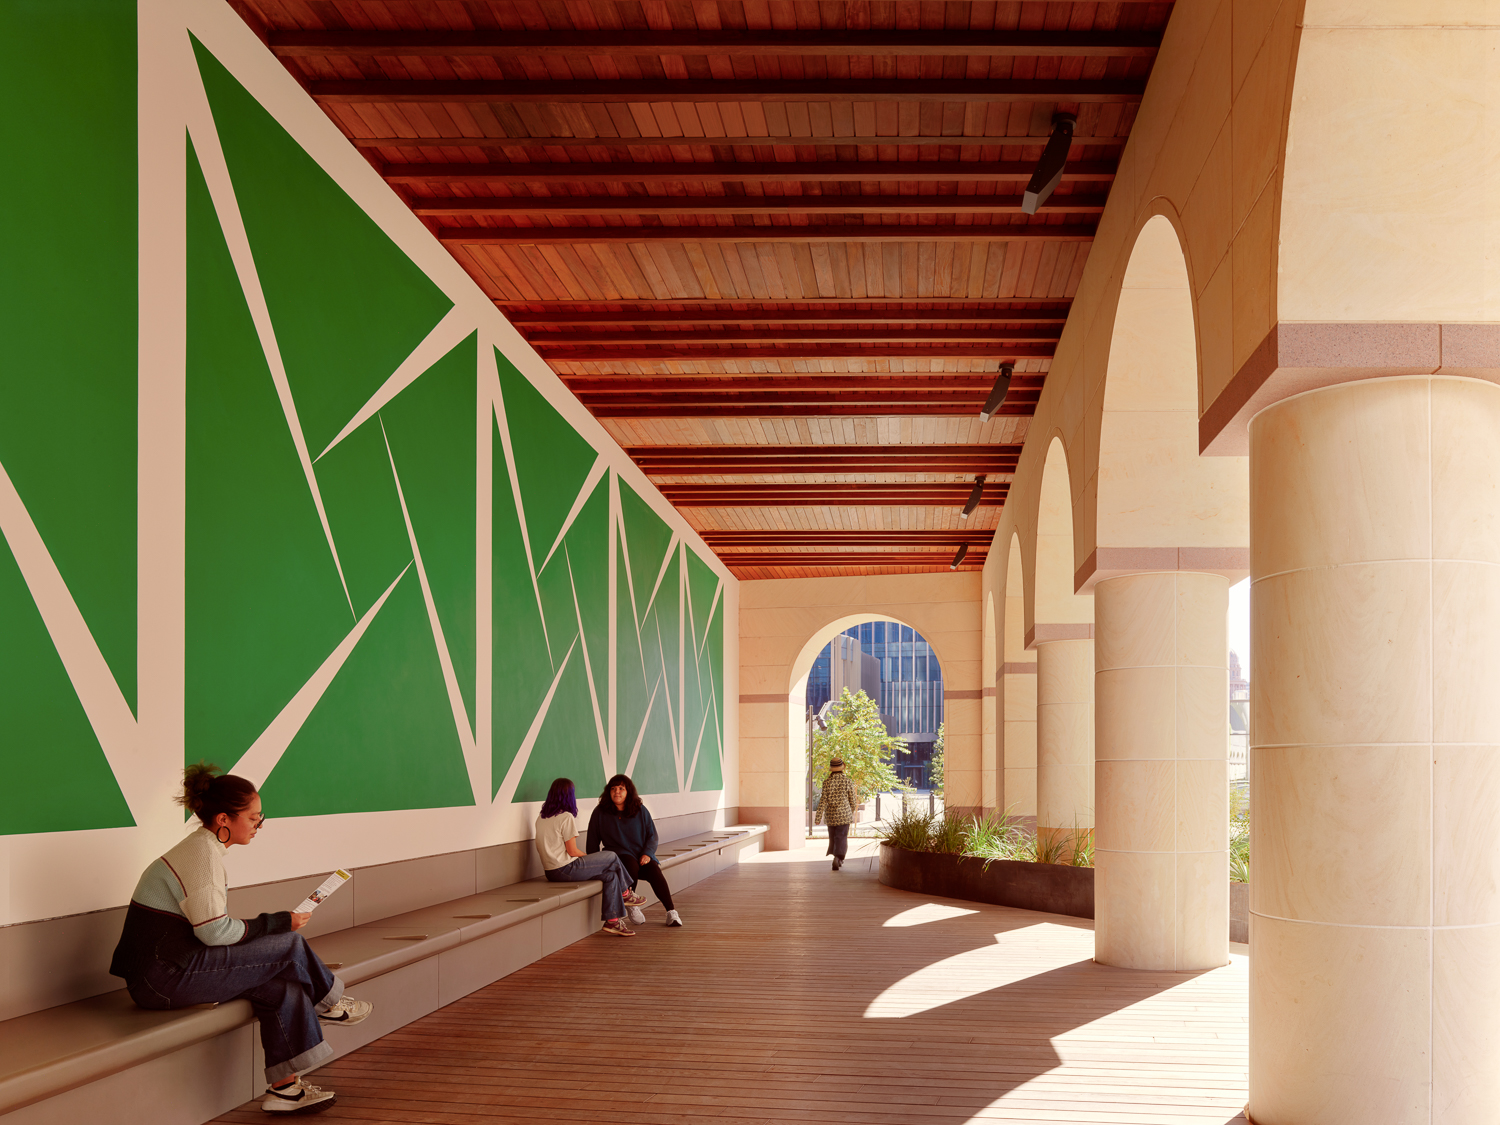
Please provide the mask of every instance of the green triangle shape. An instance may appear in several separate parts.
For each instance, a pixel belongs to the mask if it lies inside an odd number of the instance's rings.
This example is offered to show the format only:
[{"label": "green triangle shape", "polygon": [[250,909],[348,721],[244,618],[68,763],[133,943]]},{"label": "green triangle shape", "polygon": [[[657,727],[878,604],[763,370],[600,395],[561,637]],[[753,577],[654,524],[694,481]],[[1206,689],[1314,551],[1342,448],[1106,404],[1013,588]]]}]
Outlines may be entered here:
[{"label": "green triangle shape", "polygon": [[[13,107],[0,122],[0,148],[13,172],[0,179],[0,213],[6,216],[0,247],[0,339],[3,343],[4,406],[0,411],[0,458],[130,708],[136,708],[138,316],[137,17],[134,3],[0,3],[0,43],[6,48],[0,74],[0,103]],[[36,176],[17,174],[25,166],[48,171]]]},{"label": "green triangle shape", "polygon": [[617,547],[616,588],[616,683],[615,694],[617,762],[621,771],[626,768],[646,713],[651,689],[646,677],[641,644],[637,634],[637,626],[631,606],[623,559],[624,549],[622,544]]},{"label": "green triangle shape", "polygon": [[316,457],[452,307],[452,302],[430,279],[195,38],[193,45],[309,450]]},{"label": "green triangle shape", "polygon": [[672,541],[672,529],[622,478],[619,483],[620,504],[630,567],[630,575],[634,585],[637,615],[643,614],[649,601],[653,585]]},{"label": "green triangle shape", "polygon": [[379,419],[372,418],[315,463],[314,470],[355,616],[362,616],[386,590],[391,580],[413,557]]},{"label": "green triangle shape", "polygon": [[[506,421],[520,483],[531,550],[538,567],[549,552],[598,456],[597,452],[498,350],[497,361]],[[495,457],[503,457],[497,444]]]},{"label": "green triangle shape", "polygon": [[700,674],[704,688],[708,718],[699,752],[691,788],[695,791],[717,790],[723,788],[722,749],[722,665],[724,609],[722,599],[715,608],[707,628],[704,650],[699,661]]},{"label": "green triangle shape", "polygon": [[404,574],[262,787],[263,802],[270,817],[466,806],[475,803],[417,576],[414,567]]},{"label": "green triangle shape", "polygon": [[709,616],[719,584],[719,576],[692,550],[688,549],[686,553],[687,563],[688,599],[691,606],[694,635],[691,643],[695,650],[701,647],[707,629]]},{"label": "green triangle shape", "polygon": [[395,398],[380,414],[390,445],[446,643],[473,728],[476,667],[476,452],[475,435],[477,336],[470,336]]},{"label": "green triangle shape", "polygon": [[[552,781],[558,777],[568,777],[574,781],[581,808],[588,808],[588,800],[601,791],[605,780],[581,651],[574,647],[533,747],[513,800],[517,803],[544,800]],[[558,655],[559,662],[568,655],[566,646]]]},{"label": "green triangle shape", "polygon": [[[607,478],[601,478],[564,537],[564,541],[542,573],[543,600],[547,609],[549,626],[557,637],[577,633],[577,619],[581,616],[601,712],[607,712],[609,651],[608,528],[609,512]],[[572,602],[576,594],[577,610]]]},{"label": "green triangle shape", "polygon": [[135,823],[22,575],[4,539],[0,541],[0,715],[0,835],[122,827]]},{"label": "green triangle shape", "polygon": [[[492,798],[498,791],[552,682],[553,668],[520,531],[511,482],[501,450],[497,425],[493,432],[492,489]],[[553,650],[559,663],[577,626],[563,638],[561,650]]]},{"label": "green triangle shape", "polygon": [[651,683],[661,683],[637,763],[635,781],[642,792],[664,793],[678,791],[677,767],[673,747],[673,731],[682,739],[681,723],[679,662],[679,552],[673,551],[656,595],[647,613],[643,628],[648,647],[647,666]]},{"label": "green triangle shape", "polygon": [[354,623],[195,155],[189,146],[186,209],[187,258],[185,600],[185,751],[187,761],[207,760],[229,769],[347,634]]}]

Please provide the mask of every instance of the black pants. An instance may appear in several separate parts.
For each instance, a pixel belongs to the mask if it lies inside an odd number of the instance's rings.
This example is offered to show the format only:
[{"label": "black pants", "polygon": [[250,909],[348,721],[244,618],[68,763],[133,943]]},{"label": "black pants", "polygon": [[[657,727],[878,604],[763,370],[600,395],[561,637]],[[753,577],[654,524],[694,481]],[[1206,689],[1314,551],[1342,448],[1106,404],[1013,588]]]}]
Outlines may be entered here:
[{"label": "black pants", "polygon": [[828,846],[825,854],[837,857],[841,860],[846,857],[848,836],[851,825],[847,824],[840,825],[828,825]]},{"label": "black pants", "polygon": [[643,877],[651,886],[666,910],[674,910],[671,893],[664,872],[657,862],[642,864],[637,856],[620,855],[621,860],[632,878],[632,890]]}]

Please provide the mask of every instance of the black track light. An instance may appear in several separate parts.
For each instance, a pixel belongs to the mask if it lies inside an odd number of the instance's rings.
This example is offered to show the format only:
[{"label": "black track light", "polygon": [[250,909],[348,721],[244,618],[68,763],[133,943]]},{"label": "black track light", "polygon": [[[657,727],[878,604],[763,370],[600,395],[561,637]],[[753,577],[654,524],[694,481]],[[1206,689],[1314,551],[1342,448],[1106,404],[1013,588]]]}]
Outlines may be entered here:
[{"label": "black track light", "polygon": [[1023,197],[1022,210],[1028,214],[1035,214],[1038,208],[1053,192],[1058,185],[1065,168],[1077,120],[1076,115],[1068,113],[1055,113],[1053,117],[1053,130],[1037,167],[1026,187]]},{"label": "black track light", "polygon": [[967,519],[980,504],[986,479],[986,474],[980,474],[975,477],[974,486],[960,514],[960,519]]},{"label": "black track light", "polygon": [[964,560],[968,552],[968,544],[964,544],[959,547],[953,560],[950,564],[950,570],[955,570]]},{"label": "black track light", "polygon": [[988,421],[999,409],[1006,397],[1014,372],[1014,363],[1003,363],[1000,368],[1000,372],[985,403],[980,412],[981,421]]}]

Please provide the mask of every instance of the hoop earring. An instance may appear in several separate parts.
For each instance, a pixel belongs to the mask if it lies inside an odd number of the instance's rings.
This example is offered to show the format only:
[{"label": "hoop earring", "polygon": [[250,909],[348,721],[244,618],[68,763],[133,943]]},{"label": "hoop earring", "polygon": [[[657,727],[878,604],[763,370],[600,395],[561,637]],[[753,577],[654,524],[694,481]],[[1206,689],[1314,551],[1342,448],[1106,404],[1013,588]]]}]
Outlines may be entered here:
[{"label": "hoop earring", "polygon": [[219,842],[227,847],[232,841],[223,837],[219,833],[229,833],[232,839],[232,834],[227,827],[220,827],[215,829],[215,835]]}]

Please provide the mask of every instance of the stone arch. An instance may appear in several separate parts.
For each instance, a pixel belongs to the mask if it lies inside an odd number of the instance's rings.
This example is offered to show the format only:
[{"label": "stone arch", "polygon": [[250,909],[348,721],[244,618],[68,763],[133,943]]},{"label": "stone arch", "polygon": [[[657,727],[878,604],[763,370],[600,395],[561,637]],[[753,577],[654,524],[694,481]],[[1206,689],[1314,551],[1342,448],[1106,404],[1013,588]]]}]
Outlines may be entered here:
[{"label": "stone arch", "polygon": [[1237,574],[1247,567],[1248,465],[1244,457],[1202,457],[1197,446],[1200,404],[1198,331],[1188,263],[1177,228],[1168,213],[1157,213],[1142,225],[1127,261],[1114,313],[1099,417],[1094,479],[1084,493],[1092,504],[1093,550],[1074,575],[1075,589],[1084,590],[1112,574],[1146,570],[1190,569]]}]

